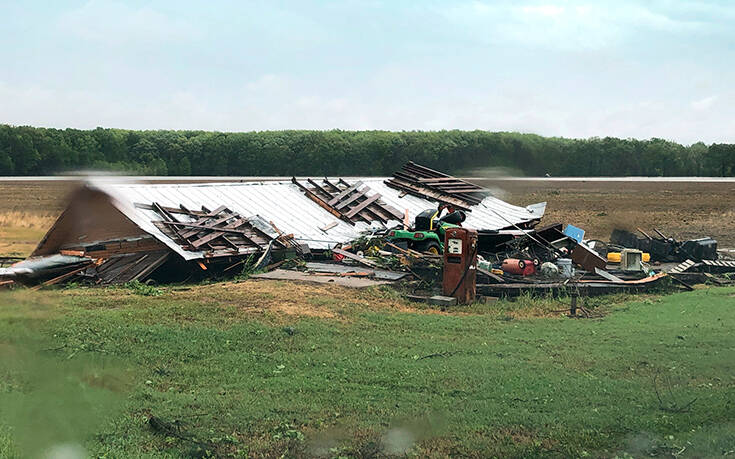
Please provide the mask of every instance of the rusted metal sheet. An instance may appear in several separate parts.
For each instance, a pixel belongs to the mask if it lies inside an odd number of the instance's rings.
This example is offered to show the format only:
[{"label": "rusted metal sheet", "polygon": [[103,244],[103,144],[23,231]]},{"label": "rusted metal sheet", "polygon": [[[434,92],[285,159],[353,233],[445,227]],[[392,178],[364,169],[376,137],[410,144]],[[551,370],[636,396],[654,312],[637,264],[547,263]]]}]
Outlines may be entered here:
[{"label": "rusted metal sheet", "polygon": [[587,271],[594,272],[596,268],[604,270],[606,266],[606,260],[582,244],[578,244],[572,249],[571,256],[573,262],[581,266]]}]

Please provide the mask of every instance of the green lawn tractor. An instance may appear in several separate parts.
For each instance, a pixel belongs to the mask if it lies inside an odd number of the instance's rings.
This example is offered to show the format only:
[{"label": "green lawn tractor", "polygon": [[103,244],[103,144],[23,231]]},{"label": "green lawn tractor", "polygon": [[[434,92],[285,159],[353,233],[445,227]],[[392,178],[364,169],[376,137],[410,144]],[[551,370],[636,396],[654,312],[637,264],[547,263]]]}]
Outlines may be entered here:
[{"label": "green lawn tractor", "polygon": [[422,212],[416,216],[413,229],[407,230],[391,230],[388,234],[388,239],[393,243],[399,245],[406,242],[407,248],[422,252],[428,252],[434,254],[442,254],[444,249],[443,243],[446,229],[459,226],[466,218],[466,214],[462,211],[458,211],[450,212],[440,218],[438,218],[441,213],[446,208],[442,206],[438,209],[429,209]]}]

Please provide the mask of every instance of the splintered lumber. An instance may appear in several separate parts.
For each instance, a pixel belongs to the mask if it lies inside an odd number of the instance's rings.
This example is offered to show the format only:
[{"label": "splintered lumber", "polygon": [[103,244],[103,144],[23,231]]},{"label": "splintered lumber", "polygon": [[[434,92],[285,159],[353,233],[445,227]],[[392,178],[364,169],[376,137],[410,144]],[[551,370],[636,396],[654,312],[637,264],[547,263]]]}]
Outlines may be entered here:
[{"label": "splintered lumber", "polygon": [[372,269],[368,270],[351,266],[336,262],[307,262],[305,266],[309,272],[316,273],[322,273],[340,275],[344,273],[354,273],[359,269],[361,273],[367,273],[376,279],[394,281],[399,280],[407,276],[408,274],[404,272],[398,272],[380,269]]},{"label": "splintered lumber", "polygon": [[[263,251],[274,241],[281,248],[286,248],[287,241],[275,238],[257,225],[237,213],[232,211],[225,206],[220,206],[212,212],[202,205],[202,211],[191,211],[182,205],[180,209],[175,209],[177,215],[185,215],[189,217],[189,222],[173,218],[172,208],[166,208],[154,202],[149,207],[160,215],[162,220],[153,222],[161,231],[186,250],[198,251],[203,252],[206,258],[252,253]],[[149,208],[141,204],[135,204],[140,207]]]},{"label": "splintered lumber", "polygon": [[688,291],[693,291],[694,289],[694,287],[693,287],[684,281],[680,279],[675,276],[671,276],[672,280],[681,285]]},{"label": "splintered lumber", "polygon": [[354,254],[337,248],[333,248],[332,251],[345,257],[355,261],[366,266],[376,268],[380,268],[376,263]]},{"label": "splintered lumber", "polygon": [[411,249],[404,249],[390,242],[385,241],[385,245],[392,248],[405,255],[413,258],[428,259],[435,259],[437,260],[442,259],[442,255],[437,255],[426,252],[421,252]]},{"label": "splintered lumber", "polygon": [[696,262],[690,259],[687,259],[669,271],[669,273],[677,274],[678,273],[682,273],[698,265],[697,264]]},{"label": "splintered lumber", "polygon": [[[345,208],[349,205],[361,198],[365,196],[370,189],[366,188],[361,190],[358,190],[349,197],[335,204],[335,207],[341,211],[341,209]],[[348,207],[349,212],[347,215],[348,218],[351,218],[349,214],[353,212]]]},{"label": "splintered lumber", "polygon": [[456,208],[469,211],[472,204],[463,199],[455,197],[445,193],[414,185],[407,181],[399,180],[394,178],[385,181],[386,185],[403,192],[403,193],[426,199],[444,204],[450,204]]},{"label": "splintered lumber", "polygon": [[[342,199],[358,189],[363,184],[360,180],[353,185],[349,187],[332,198],[327,204],[332,205],[339,203]],[[331,184],[328,180],[324,180],[328,183]]]},{"label": "splintered lumber", "polygon": [[468,210],[471,206],[479,204],[483,199],[491,194],[489,190],[474,184],[409,161],[403,166],[401,170],[394,173],[392,178],[385,181],[385,184],[400,191],[415,195],[420,197],[454,205],[456,207]]},{"label": "splintered lumber", "polygon": [[293,177],[291,182],[296,185],[313,201],[336,217],[353,224],[359,221],[369,222],[378,221],[385,223],[391,220],[399,220],[403,217],[399,211],[380,200],[380,194],[371,194],[371,189],[360,181],[352,185],[341,179],[336,184],[325,178],[322,185],[311,179],[307,179],[305,185]]},{"label": "splintered lumber", "polygon": [[98,279],[97,283],[104,284],[112,284],[123,283],[136,280],[144,280],[168,259],[170,255],[170,251],[155,251],[157,252],[125,254],[113,257],[103,261],[97,268],[96,272]]},{"label": "splintered lumber", "polygon": [[228,233],[242,234],[246,234],[249,232],[247,231],[234,228],[219,227],[210,225],[202,224],[187,223],[177,222],[164,221],[160,222],[166,225],[179,226],[190,228],[206,229],[211,230],[215,230],[219,232]]},{"label": "splintered lumber", "polygon": [[349,218],[351,218],[369,205],[378,200],[382,196],[376,193],[376,194],[369,197],[364,201],[359,204],[350,210],[346,215]]},{"label": "splintered lumber", "polygon": [[48,280],[42,283],[31,288],[30,290],[38,290],[44,287],[56,284],[65,280],[93,266],[95,266],[96,262],[93,262],[86,265],[66,273],[56,277]]},{"label": "splintered lumber", "polygon": [[[214,232],[211,233],[196,240],[192,241],[191,245],[195,248],[197,248],[206,243],[224,235],[227,229],[237,229],[247,223],[247,221],[243,219],[239,219],[235,221],[222,227],[216,227]],[[232,242],[228,240],[228,242]],[[236,246],[236,244],[232,244]]]},{"label": "splintered lumber", "polygon": [[319,228],[321,231],[326,232],[330,229],[331,229],[337,226],[338,224],[337,220],[332,222]]},{"label": "splintered lumber", "polygon": [[351,224],[355,224],[351,220],[346,217],[339,211],[330,205],[325,201],[299,182],[295,177],[292,177],[292,182],[298,186],[307,196],[323,208],[329,212],[336,217],[346,221]]}]

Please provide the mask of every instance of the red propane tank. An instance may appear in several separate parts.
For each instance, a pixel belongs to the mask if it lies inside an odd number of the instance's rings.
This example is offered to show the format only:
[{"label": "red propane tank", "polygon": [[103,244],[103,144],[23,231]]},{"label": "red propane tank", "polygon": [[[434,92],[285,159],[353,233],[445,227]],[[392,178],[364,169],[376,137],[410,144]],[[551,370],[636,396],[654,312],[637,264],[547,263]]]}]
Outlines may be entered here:
[{"label": "red propane tank", "polygon": [[502,270],[507,273],[525,276],[532,275],[534,274],[536,270],[535,265],[533,260],[528,260],[514,259],[510,258],[503,261],[501,267]]}]

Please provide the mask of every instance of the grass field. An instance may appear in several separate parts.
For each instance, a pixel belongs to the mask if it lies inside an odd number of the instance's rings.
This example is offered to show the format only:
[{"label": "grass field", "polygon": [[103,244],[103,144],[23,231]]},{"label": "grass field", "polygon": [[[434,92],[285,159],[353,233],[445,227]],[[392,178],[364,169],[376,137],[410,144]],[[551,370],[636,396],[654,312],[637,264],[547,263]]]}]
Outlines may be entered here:
[{"label": "grass field", "polygon": [[[609,297],[582,300],[602,318],[572,320],[561,315],[566,300],[528,299],[437,311],[406,302],[390,289],[362,291],[268,281],[248,281],[157,289],[139,285],[120,288],[0,292],[0,457],[313,457],[726,457],[735,453],[735,289],[704,289],[667,296]],[[548,200],[546,223],[561,221],[584,226],[590,236],[604,238],[622,222],[648,228],[655,226],[680,237],[715,236],[725,248],[735,245],[731,184],[681,183],[539,182],[502,182],[499,196],[519,205]],[[73,185],[67,182],[0,183],[0,255],[28,255],[59,213]]]},{"label": "grass field", "polygon": [[[662,297],[607,297],[586,305],[605,314],[601,319],[568,319],[555,312],[566,304],[553,300],[506,302],[441,312],[405,303],[389,290],[354,291],[336,287],[311,287],[265,280],[162,289],[139,287],[2,293],[0,304],[0,457],[41,457],[42,453],[86,451],[93,457],[172,457],[212,455],[242,457],[381,457],[389,455],[427,457],[719,457],[735,453],[735,289],[705,289]],[[151,415],[160,420],[157,432],[146,423]]]}]

